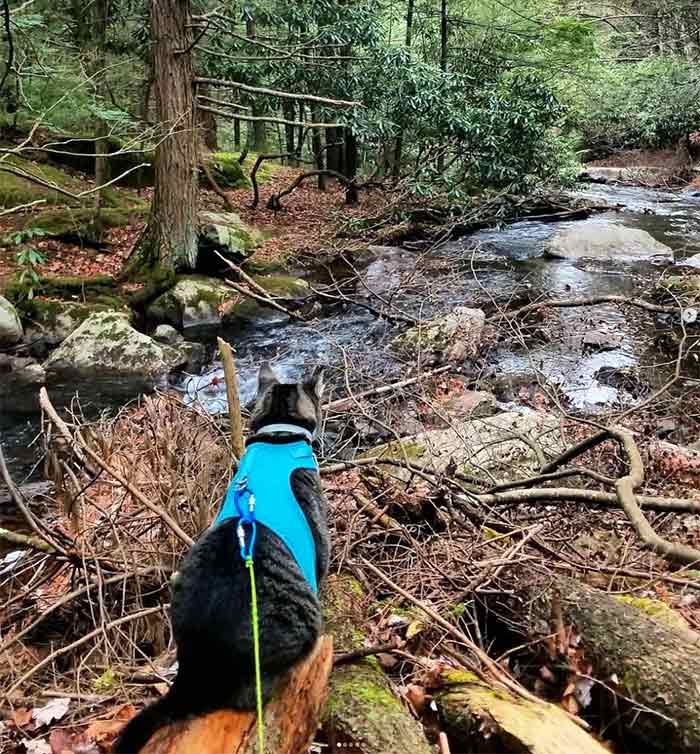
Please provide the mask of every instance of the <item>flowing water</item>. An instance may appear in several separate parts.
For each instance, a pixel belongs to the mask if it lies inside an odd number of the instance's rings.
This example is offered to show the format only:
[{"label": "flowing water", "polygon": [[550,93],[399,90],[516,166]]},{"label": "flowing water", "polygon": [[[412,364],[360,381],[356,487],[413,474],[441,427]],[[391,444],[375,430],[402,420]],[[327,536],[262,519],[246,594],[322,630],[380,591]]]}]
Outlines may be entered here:
[{"label": "flowing water", "polygon": [[[477,306],[494,315],[502,308],[543,298],[580,297],[609,294],[631,296],[650,290],[664,269],[651,263],[570,262],[543,258],[543,243],[566,224],[525,221],[500,229],[484,230],[450,243],[428,255],[402,249],[379,249],[362,264],[361,279],[346,283],[353,297],[376,303],[371,291],[402,311],[425,320],[459,306]],[[587,413],[634,400],[634,396],[600,378],[606,368],[637,367],[658,381],[670,369],[654,346],[655,330],[650,315],[606,305],[585,309],[559,310],[542,325],[539,337],[525,337],[514,329],[490,352],[486,373],[493,377],[537,372],[557,388],[572,409]],[[236,347],[241,397],[244,404],[254,396],[257,367],[263,358],[271,361],[282,378],[295,378],[313,363],[329,364],[341,393],[345,374],[352,374],[353,384],[381,384],[399,379],[406,368],[389,350],[389,341],[401,329],[359,308],[340,305],[325,310],[313,324],[301,324],[274,317],[243,331],[222,333]],[[607,213],[574,223],[578,228],[590,223],[612,222],[643,229],[672,248],[677,262],[700,251],[700,199],[684,194],[650,190],[596,185],[576,193],[594,201],[625,204],[625,211]],[[0,430],[15,474],[26,474],[37,455],[30,443],[37,430],[36,415],[6,415],[0,418]],[[213,412],[227,410],[220,366],[215,360],[201,375],[179,377],[175,384],[187,401],[197,400]],[[123,403],[124,397],[102,382],[99,386],[71,385],[94,410]],[[592,332],[605,346],[587,350],[582,340]],[[329,271],[316,271],[311,276],[328,283]]]}]

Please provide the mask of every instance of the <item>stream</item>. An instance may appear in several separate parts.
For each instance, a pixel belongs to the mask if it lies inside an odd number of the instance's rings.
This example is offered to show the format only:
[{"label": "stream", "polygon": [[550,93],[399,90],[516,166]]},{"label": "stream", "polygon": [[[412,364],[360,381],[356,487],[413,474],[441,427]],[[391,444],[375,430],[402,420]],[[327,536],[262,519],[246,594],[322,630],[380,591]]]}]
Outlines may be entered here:
[{"label": "stream", "polygon": [[[591,185],[577,191],[577,195],[597,203],[624,204],[625,211],[605,213],[574,223],[521,222],[501,229],[484,230],[452,242],[429,254],[397,248],[374,247],[374,253],[361,263],[362,283],[354,279],[350,293],[371,303],[369,289],[410,315],[426,320],[458,306],[481,307],[490,316],[501,309],[541,298],[580,297],[612,294],[633,297],[652,287],[665,267],[647,262],[566,261],[543,258],[543,242],[567,225],[612,222],[644,230],[673,249],[676,262],[700,251],[700,199],[685,193],[674,193],[641,188]],[[482,375],[486,381],[537,372],[555,387],[571,409],[586,415],[633,402],[636,396],[600,377],[611,370],[637,367],[652,385],[664,380],[673,368],[654,347],[653,319],[646,313],[610,306],[558,310],[542,327],[540,337],[523,337],[515,330],[503,337],[489,353]],[[344,372],[352,373],[353,387],[383,384],[401,379],[406,367],[390,351],[389,342],[401,329],[360,308],[338,305],[323,311],[313,324],[300,324],[275,316],[242,331],[220,333],[236,347],[241,397],[244,405],[254,397],[258,364],[269,359],[281,378],[294,379],[313,363],[328,364],[337,395],[344,393]],[[29,475],[39,454],[31,444],[38,431],[37,415],[0,415],[0,431],[11,470],[19,482]],[[201,375],[180,375],[173,383],[188,403],[197,399],[207,410],[218,413],[227,410],[221,365],[213,360]],[[122,405],[132,396],[124,386],[101,383],[97,385],[48,386],[56,403],[65,405],[76,390],[87,414]],[[309,274],[317,282],[329,282],[329,272],[320,269]],[[599,346],[586,350],[584,339],[592,333]],[[348,270],[334,270],[336,281]]]}]

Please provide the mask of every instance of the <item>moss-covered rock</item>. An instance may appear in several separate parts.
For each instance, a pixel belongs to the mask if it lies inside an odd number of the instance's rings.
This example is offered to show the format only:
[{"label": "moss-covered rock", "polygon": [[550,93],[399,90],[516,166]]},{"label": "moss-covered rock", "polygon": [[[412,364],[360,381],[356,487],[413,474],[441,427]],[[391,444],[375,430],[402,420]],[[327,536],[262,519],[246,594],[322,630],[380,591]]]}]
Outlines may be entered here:
[{"label": "moss-covered rock", "polygon": [[62,342],[90,316],[95,313],[115,311],[130,315],[130,310],[118,299],[84,303],[53,298],[35,297],[30,300],[22,301],[21,312],[26,324],[27,335],[33,340],[41,338],[46,345],[52,347],[58,345]]},{"label": "moss-covered rock", "polygon": [[401,355],[412,359],[419,358],[423,364],[436,364],[446,362],[458,362],[477,355],[482,339],[485,322],[485,314],[482,310],[463,307],[456,307],[453,311],[444,316],[411,328],[398,336],[392,341],[391,348]]},{"label": "moss-covered rock", "polygon": [[101,210],[98,218],[93,209],[59,209],[28,216],[22,225],[22,230],[42,230],[50,237],[69,240],[76,240],[88,243],[99,243],[102,239],[102,234],[105,229],[127,226],[144,218],[147,212],[147,205],[142,202],[129,207],[107,207]]},{"label": "moss-covered rock", "polygon": [[5,298],[0,295],[0,346],[13,345],[21,340],[23,336],[23,330],[19,315],[13,304]]},{"label": "moss-covered rock", "polygon": [[97,375],[130,378],[151,383],[159,381],[175,368],[182,365],[186,359],[180,351],[157,342],[132,327],[126,315],[114,311],[91,314],[48,358],[45,367],[50,376],[77,378],[89,378]]},{"label": "moss-covered rock", "polygon": [[30,289],[33,296],[43,296],[59,298],[69,298],[77,295],[83,301],[96,301],[100,299],[102,303],[111,302],[118,306],[119,300],[114,287],[116,282],[113,277],[105,275],[85,276],[50,276],[46,275],[40,277],[38,281],[31,282],[15,277],[8,285],[5,292],[7,297],[20,308],[27,306]]},{"label": "moss-covered rock", "polygon": [[541,466],[535,447],[546,458],[555,456],[562,452],[565,446],[561,433],[559,420],[555,416],[541,412],[529,411],[524,413],[506,412],[487,418],[474,419],[456,424],[448,429],[428,431],[400,441],[395,441],[373,449],[369,455],[376,457],[386,457],[403,460],[405,454],[409,459],[429,463],[434,470],[444,470],[450,463],[454,463],[459,471],[475,476],[512,480],[535,474]]},{"label": "moss-covered rock", "polygon": [[194,275],[179,277],[174,287],[157,297],[147,308],[147,316],[156,322],[169,324],[178,329],[193,327],[220,326],[222,319],[222,304],[234,295],[234,291],[220,280],[203,276]]},{"label": "moss-covered rock", "polygon": [[197,267],[198,271],[214,274],[220,274],[226,272],[228,268],[213,252],[217,252],[233,262],[241,262],[251,256],[262,240],[260,232],[246,225],[236,213],[224,213],[204,212],[199,214],[198,247],[198,260]]},{"label": "moss-covered rock", "polygon": [[238,153],[220,151],[212,154],[211,161],[215,179],[222,189],[232,189],[245,188],[250,186],[250,181],[245,174],[241,165],[238,160]]},{"label": "moss-covered rock", "polygon": [[[230,289],[233,295],[224,306],[222,314],[222,324],[232,326],[279,319],[284,318],[284,314],[253,299]],[[296,304],[309,296],[309,286],[303,279],[284,275],[255,275],[251,277],[273,297],[281,299],[285,304]]]},{"label": "moss-covered rock", "polygon": [[696,274],[670,274],[662,277],[658,286],[658,290],[661,295],[672,293],[676,300],[680,296],[683,304],[697,306],[700,302],[700,275]]}]

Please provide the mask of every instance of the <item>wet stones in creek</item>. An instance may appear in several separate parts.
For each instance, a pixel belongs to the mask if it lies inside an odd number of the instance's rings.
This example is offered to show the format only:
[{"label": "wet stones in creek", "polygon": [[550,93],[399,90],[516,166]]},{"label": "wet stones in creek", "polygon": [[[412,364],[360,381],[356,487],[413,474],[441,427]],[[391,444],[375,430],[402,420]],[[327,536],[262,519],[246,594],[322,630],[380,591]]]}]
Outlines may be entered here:
[{"label": "wet stones in creek", "polygon": [[551,258],[576,260],[587,258],[613,261],[618,260],[630,261],[637,260],[660,261],[673,262],[673,252],[671,248],[653,238],[650,234],[639,228],[634,228],[610,222],[590,222],[573,224],[560,229],[544,243],[544,255]]},{"label": "wet stones in creek", "polygon": [[0,296],[0,347],[13,345],[19,342],[23,336],[23,328],[17,311],[13,305],[5,297]]}]

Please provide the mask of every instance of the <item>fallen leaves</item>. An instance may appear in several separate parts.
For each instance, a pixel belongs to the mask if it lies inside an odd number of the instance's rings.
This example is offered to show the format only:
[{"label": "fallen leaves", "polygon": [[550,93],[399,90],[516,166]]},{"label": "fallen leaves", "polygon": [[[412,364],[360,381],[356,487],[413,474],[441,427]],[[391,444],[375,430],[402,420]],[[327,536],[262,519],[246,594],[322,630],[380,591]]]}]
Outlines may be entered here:
[{"label": "fallen leaves", "polygon": [[70,706],[70,700],[64,697],[60,697],[51,700],[43,706],[38,708],[34,708],[31,713],[34,723],[37,728],[51,723],[64,717]]}]

